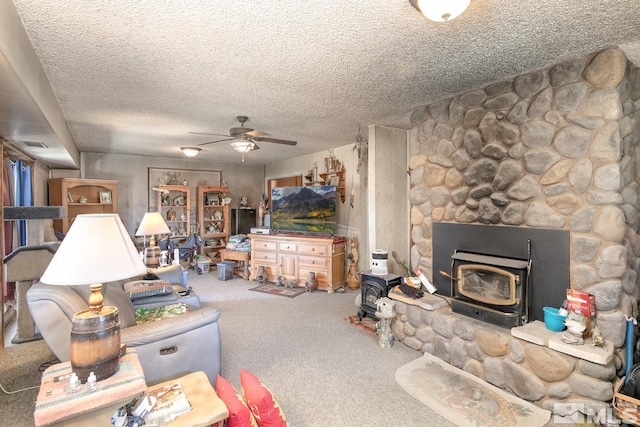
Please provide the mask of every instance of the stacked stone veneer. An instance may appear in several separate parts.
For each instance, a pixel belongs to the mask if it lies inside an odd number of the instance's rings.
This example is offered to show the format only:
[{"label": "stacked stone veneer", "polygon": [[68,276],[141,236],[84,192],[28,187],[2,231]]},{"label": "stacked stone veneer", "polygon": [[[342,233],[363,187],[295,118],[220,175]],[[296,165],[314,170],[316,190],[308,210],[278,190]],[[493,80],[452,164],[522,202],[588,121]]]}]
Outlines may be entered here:
[{"label": "stacked stone veneer", "polygon": [[508,330],[490,326],[443,310],[431,312],[399,303],[393,327],[395,337],[416,350],[427,351],[498,386],[508,388],[523,398],[547,405],[556,400],[583,400],[606,401],[613,397],[612,378],[623,369],[626,316],[637,316],[638,287],[636,281],[640,265],[638,178],[640,171],[640,73],[619,48],[612,48],[469,92],[417,109],[412,116],[414,130],[411,142],[411,264],[432,272],[432,225],[434,221],[564,229],[570,230],[570,284],[559,285],[588,291],[596,296],[597,324],[605,337],[618,347],[613,361],[607,366],[596,365],[512,338]]}]

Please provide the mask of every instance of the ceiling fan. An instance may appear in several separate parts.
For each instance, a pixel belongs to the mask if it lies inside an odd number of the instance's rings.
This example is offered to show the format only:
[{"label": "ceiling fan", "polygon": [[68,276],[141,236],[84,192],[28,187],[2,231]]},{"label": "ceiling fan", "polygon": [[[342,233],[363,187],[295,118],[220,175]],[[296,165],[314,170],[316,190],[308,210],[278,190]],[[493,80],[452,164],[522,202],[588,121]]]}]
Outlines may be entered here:
[{"label": "ceiling fan", "polygon": [[201,146],[224,141],[232,141],[231,146],[237,151],[243,154],[259,148],[256,142],[266,142],[293,146],[297,145],[297,141],[286,140],[267,137],[267,133],[251,128],[245,127],[245,123],[249,118],[246,116],[237,116],[236,120],[240,123],[240,127],[234,127],[230,129],[228,134],[205,133],[197,132],[189,132],[190,134],[199,135],[207,135],[222,136],[227,138],[220,139],[199,144],[196,146]]}]

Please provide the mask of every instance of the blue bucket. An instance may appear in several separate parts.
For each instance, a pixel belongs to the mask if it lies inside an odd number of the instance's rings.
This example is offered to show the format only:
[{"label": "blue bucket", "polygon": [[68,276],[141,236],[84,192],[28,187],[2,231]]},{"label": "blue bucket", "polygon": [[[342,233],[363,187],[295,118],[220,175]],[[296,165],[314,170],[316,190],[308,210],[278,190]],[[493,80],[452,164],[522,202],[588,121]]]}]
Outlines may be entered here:
[{"label": "blue bucket", "polygon": [[544,317],[544,322],[546,327],[550,330],[555,332],[559,332],[565,329],[564,321],[566,318],[566,316],[560,315],[558,308],[548,307],[543,307]]}]

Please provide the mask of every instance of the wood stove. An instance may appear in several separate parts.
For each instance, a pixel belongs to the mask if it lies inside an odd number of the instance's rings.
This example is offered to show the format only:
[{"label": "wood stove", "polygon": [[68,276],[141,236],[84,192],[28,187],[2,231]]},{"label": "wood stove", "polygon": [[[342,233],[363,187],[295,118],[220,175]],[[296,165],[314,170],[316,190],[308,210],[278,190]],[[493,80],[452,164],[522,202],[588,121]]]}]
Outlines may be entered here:
[{"label": "wood stove", "polygon": [[490,323],[509,328],[527,323],[529,310],[527,298],[528,294],[528,280],[531,267],[531,260],[522,260],[460,251],[456,250],[451,257],[451,284],[452,306],[453,311]]},{"label": "wood stove", "polygon": [[358,313],[359,320],[368,315],[371,318],[378,320],[374,313],[377,311],[376,301],[381,298],[388,296],[388,293],[392,288],[401,284],[402,277],[394,274],[376,275],[369,272],[363,272],[361,275],[361,304]]}]

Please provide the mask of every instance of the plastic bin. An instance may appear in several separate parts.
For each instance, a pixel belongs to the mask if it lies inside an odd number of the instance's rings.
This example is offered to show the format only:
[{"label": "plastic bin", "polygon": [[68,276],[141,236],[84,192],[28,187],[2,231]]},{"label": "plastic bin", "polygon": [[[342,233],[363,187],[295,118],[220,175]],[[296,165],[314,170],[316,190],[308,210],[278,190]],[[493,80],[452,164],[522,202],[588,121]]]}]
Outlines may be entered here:
[{"label": "plastic bin", "polygon": [[233,271],[235,263],[232,261],[223,261],[216,264],[217,268],[218,276],[218,280],[225,281],[233,279]]},{"label": "plastic bin", "polygon": [[210,271],[211,258],[207,257],[201,257],[197,259],[198,274],[199,273],[206,273]]}]

